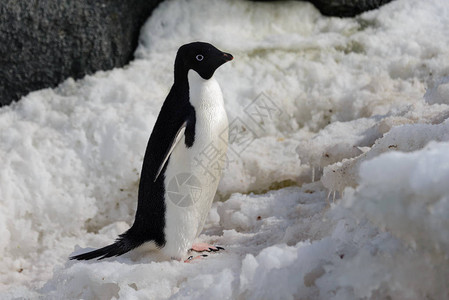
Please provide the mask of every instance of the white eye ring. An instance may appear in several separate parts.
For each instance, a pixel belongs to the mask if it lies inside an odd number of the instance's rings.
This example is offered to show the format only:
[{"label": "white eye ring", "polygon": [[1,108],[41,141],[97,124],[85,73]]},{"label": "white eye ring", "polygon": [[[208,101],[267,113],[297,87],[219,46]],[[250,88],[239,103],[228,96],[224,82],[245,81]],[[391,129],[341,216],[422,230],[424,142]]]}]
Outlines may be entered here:
[{"label": "white eye ring", "polygon": [[196,60],[198,61],[202,61],[204,58],[204,56],[200,54],[196,56]]}]

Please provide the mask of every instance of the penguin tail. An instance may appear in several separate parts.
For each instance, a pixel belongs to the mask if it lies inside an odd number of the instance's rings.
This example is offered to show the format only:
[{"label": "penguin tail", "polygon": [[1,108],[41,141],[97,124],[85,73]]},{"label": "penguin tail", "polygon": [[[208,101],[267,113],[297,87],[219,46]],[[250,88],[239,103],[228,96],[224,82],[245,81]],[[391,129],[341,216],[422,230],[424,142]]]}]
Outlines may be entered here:
[{"label": "penguin tail", "polygon": [[134,240],[125,234],[120,235],[118,239],[112,244],[96,250],[78,255],[70,257],[70,260],[88,260],[96,258],[99,260],[115,256],[119,256],[128,252],[134,249],[143,244],[144,243]]}]

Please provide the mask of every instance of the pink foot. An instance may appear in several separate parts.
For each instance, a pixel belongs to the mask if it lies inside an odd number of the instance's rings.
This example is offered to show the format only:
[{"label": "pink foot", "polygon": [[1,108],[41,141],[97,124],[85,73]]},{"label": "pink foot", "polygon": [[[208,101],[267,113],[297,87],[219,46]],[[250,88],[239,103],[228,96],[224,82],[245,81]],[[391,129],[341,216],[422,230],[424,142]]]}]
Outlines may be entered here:
[{"label": "pink foot", "polygon": [[193,256],[189,256],[185,261],[184,259],[184,263],[189,263],[195,260],[202,259],[203,257],[207,257],[208,255],[203,254],[205,255],[200,255],[195,257]]},{"label": "pink foot", "polygon": [[206,243],[196,243],[195,245],[194,243],[191,249],[192,250],[198,252],[205,252],[203,251],[211,252],[215,252],[220,250],[224,250],[224,248],[218,246],[214,246]]}]

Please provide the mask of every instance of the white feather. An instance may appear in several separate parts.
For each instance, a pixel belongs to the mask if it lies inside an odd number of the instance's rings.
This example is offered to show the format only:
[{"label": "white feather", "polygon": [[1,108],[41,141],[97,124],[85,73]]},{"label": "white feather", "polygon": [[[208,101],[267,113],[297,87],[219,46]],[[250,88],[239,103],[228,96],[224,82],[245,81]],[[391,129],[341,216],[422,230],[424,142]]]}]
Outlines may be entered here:
[{"label": "white feather", "polygon": [[[194,240],[201,232],[213,201],[221,175],[227,149],[228,137],[228,122],[221,90],[217,82],[213,77],[208,80],[204,80],[194,71],[190,69],[188,76],[190,91],[190,102],[195,109],[196,116],[195,133],[195,140],[191,148],[187,148],[185,144],[185,137],[175,146],[172,153],[165,172],[165,182],[166,191],[165,195],[166,211],[165,215],[166,221],[165,229],[166,245],[160,250],[168,257],[179,259],[183,259],[192,245]],[[170,197],[169,183],[177,176],[182,174],[189,174],[200,182],[201,191],[196,196],[194,205],[182,207],[174,203]],[[180,188],[178,193],[180,197],[189,195],[189,189]]]},{"label": "white feather", "polygon": [[181,127],[178,131],[175,138],[172,143],[161,164],[154,179],[154,183],[156,181],[160,174],[168,159],[176,146],[182,138],[184,135],[186,127],[187,122],[184,122]]}]

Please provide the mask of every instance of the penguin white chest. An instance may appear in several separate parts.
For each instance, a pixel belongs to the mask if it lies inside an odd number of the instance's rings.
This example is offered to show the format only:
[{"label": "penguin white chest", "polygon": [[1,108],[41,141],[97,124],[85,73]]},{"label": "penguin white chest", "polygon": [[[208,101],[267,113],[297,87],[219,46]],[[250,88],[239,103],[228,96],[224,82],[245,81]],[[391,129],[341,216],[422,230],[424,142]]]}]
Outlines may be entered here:
[{"label": "penguin white chest", "polygon": [[182,258],[192,246],[193,241],[201,232],[212,204],[226,159],[226,155],[228,139],[228,122],[221,90],[215,78],[205,80],[192,70],[188,72],[190,104],[195,108],[195,136],[193,146],[186,148],[184,136],[174,149],[170,157],[165,173],[165,202],[166,206],[165,219],[165,235],[166,243],[162,250],[168,257]]}]

